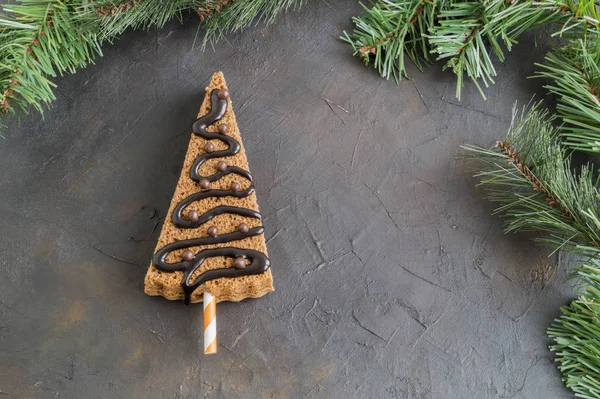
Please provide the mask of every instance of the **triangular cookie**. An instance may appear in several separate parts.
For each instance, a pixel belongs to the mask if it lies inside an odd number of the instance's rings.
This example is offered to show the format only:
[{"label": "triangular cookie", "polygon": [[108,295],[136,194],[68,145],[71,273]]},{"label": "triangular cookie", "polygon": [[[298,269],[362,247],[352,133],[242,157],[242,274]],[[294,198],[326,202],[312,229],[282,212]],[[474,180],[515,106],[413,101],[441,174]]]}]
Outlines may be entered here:
[{"label": "triangular cookie", "polygon": [[219,72],[213,75],[197,120],[192,127],[193,131],[180,177],[150,266],[145,279],[145,293],[154,296],[162,296],[171,300],[185,299],[188,304],[202,301],[202,293],[208,291],[219,301],[238,301],[248,298],[260,297],[273,290],[272,276],[258,207],[247,160],[223,75]]}]

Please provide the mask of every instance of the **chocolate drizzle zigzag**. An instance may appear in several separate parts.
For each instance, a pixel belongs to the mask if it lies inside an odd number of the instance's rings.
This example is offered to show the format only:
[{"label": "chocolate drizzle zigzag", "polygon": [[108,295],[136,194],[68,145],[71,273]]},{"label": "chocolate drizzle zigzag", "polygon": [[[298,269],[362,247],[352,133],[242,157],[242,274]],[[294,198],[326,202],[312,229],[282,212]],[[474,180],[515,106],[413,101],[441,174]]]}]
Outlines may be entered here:
[{"label": "chocolate drizzle zigzag", "polygon": [[[250,209],[232,206],[218,206],[200,215],[191,211],[185,219],[183,215],[184,210],[191,204],[202,199],[214,197],[230,197],[242,198],[250,196],[254,191],[252,176],[249,172],[241,168],[220,162],[217,166],[217,172],[209,176],[201,176],[198,171],[207,160],[216,158],[237,155],[241,147],[239,142],[226,134],[228,130],[226,125],[220,125],[216,134],[205,129],[224,117],[227,107],[228,91],[215,89],[211,93],[211,111],[193,123],[192,128],[193,133],[207,140],[220,140],[228,145],[227,149],[214,152],[214,144],[207,142],[204,153],[197,158],[190,170],[190,178],[198,183],[203,190],[187,197],[175,207],[172,216],[172,221],[178,228],[197,228],[217,216],[223,214],[233,214],[262,220],[260,213]],[[209,233],[208,237],[176,241],[165,246],[154,254],[152,262],[155,267],[164,272],[183,271],[184,275],[181,285],[184,292],[186,305],[190,303],[193,292],[202,284],[211,280],[227,277],[231,278],[263,273],[270,267],[270,261],[265,254],[255,250],[230,247],[205,249],[195,254],[188,250],[184,252],[182,262],[169,263],[165,260],[171,252],[185,248],[230,242],[261,234],[265,231],[262,226],[251,228],[244,224],[240,224],[239,231],[220,235]],[[211,190],[209,184],[229,174],[236,174],[248,180],[251,185],[243,191],[238,183],[233,183],[230,190]],[[227,257],[235,259],[233,267],[208,270],[199,275],[195,280],[191,281],[192,275],[198,270],[205,260],[212,257]]]}]

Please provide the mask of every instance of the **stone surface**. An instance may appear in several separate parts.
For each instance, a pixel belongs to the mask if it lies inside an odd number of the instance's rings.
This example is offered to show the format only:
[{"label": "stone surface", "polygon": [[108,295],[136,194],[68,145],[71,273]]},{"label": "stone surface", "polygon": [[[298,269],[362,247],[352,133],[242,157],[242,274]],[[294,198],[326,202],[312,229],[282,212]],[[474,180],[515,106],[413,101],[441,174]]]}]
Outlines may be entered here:
[{"label": "stone surface", "polygon": [[[454,76],[437,65],[420,72],[410,65],[410,77],[398,86],[365,67],[338,38],[361,8],[354,2],[327,0],[286,15],[275,26],[251,28],[222,42],[215,52],[192,49],[197,19],[189,16],[183,26],[175,22],[159,31],[127,33],[92,67],[58,80],[57,99],[43,121],[37,113],[10,122],[0,146],[0,253],[0,392],[20,398],[569,398],[552,361],[545,332],[561,305],[573,297],[572,283],[563,281],[567,263],[550,257],[521,235],[502,235],[502,224],[471,177],[468,167],[454,158],[463,142],[488,145],[504,135],[514,101],[527,102],[535,92],[542,93],[541,81],[527,79],[546,47],[534,47],[534,36],[528,34],[498,69],[497,84],[486,91],[488,100],[483,102],[474,85],[467,83],[460,103],[454,97]],[[144,275],[179,174],[191,124],[203,98],[203,89],[216,69],[225,73],[255,179],[273,266],[276,292],[258,300],[218,304],[219,353],[215,357],[202,355],[202,308],[145,296],[142,289]]]}]

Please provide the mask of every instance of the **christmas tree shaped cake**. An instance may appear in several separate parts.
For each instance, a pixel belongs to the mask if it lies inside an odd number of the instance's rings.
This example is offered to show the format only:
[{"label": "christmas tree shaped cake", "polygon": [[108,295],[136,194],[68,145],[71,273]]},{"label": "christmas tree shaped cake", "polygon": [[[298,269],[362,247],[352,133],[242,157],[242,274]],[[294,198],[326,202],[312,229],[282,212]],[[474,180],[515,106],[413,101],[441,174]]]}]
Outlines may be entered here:
[{"label": "christmas tree shaped cake", "polygon": [[248,298],[260,297],[273,290],[272,277],[252,177],[249,172],[247,160],[223,75],[219,72],[213,75],[197,120],[192,127],[192,133],[181,174],[145,280],[145,293],[154,296],[162,296],[171,300],[185,300],[186,304],[203,301],[203,293],[212,294],[217,301],[238,301]]}]

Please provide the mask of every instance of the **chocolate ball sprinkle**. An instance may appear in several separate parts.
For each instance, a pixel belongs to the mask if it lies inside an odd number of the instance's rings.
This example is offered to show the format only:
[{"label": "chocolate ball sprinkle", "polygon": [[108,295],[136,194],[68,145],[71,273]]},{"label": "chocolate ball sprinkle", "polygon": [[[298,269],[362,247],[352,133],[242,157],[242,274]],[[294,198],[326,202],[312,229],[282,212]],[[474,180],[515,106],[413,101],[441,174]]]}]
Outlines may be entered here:
[{"label": "chocolate ball sprinkle", "polygon": [[240,183],[234,182],[232,184],[231,182],[231,187],[230,187],[232,191],[237,192],[241,191],[241,187]]},{"label": "chocolate ball sprinkle", "polygon": [[186,251],[182,253],[182,259],[185,261],[192,261],[195,257],[193,252],[189,250],[186,250]]},{"label": "chocolate ball sprinkle", "polygon": [[199,220],[199,214],[196,210],[192,210],[188,212],[188,219],[193,222],[195,222]]},{"label": "chocolate ball sprinkle", "polygon": [[209,235],[211,237],[216,237],[218,233],[218,231],[217,227],[213,226],[212,226],[207,229],[208,236]]},{"label": "chocolate ball sprinkle", "polygon": [[207,142],[204,147],[205,152],[210,153],[212,153],[215,149],[215,147],[213,143],[209,142]]},{"label": "chocolate ball sprinkle", "polygon": [[200,187],[205,190],[209,189],[210,187],[210,181],[207,179],[201,179],[199,183]]},{"label": "chocolate ball sprinkle", "polygon": [[233,265],[234,268],[239,269],[244,269],[246,266],[246,260],[242,257],[237,257],[234,262]]},{"label": "chocolate ball sprinkle", "polygon": [[217,93],[217,97],[221,100],[226,100],[230,97],[230,93],[226,90],[219,90]]},{"label": "chocolate ball sprinkle", "polygon": [[229,130],[228,126],[225,124],[220,124],[218,127],[218,132],[222,134],[227,134]]},{"label": "chocolate ball sprinkle", "polygon": [[225,172],[228,166],[226,162],[222,161],[219,161],[216,167],[218,171]]},{"label": "chocolate ball sprinkle", "polygon": [[238,227],[238,230],[243,233],[248,233],[249,229],[249,226],[245,223],[240,223]]}]

